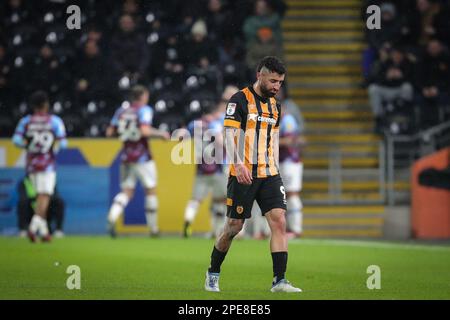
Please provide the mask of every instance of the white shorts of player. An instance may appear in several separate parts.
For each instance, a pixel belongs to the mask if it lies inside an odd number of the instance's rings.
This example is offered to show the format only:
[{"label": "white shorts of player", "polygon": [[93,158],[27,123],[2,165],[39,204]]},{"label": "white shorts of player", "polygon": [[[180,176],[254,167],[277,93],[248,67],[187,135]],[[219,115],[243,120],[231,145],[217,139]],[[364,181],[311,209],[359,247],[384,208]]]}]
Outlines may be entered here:
[{"label": "white shorts of player", "polygon": [[147,189],[156,187],[157,181],[157,175],[155,163],[152,159],[149,162],[141,163],[121,164],[120,169],[120,184],[122,189],[134,189],[138,180],[140,181],[143,187]]},{"label": "white shorts of player", "polygon": [[299,162],[287,161],[280,163],[280,172],[286,192],[301,192],[302,188],[303,163]]},{"label": "white shorts of player", "polygon": [[55,186],[56,182],[56,172],[52,171],[47,171],[49,172],[42,171],[44,172],[38,172],[29,174],[29,177],[32,184],[37,194],[42,194],[53,195],[54,193]]},{"label": "white shorts of player", "polygon": [[211,191],[213,199],[225,199],[227,192],[227,176],[222,173],[215,173],[217,174],[205,175],[196,175],[194,183],[192,199],[202,201]]}]

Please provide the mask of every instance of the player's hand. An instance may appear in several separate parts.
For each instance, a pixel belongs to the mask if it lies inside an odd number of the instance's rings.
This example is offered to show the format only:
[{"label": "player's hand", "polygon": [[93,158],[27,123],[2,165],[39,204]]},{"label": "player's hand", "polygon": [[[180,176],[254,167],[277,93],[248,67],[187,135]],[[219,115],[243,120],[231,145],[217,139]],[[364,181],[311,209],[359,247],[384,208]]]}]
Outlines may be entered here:
[{"label": "player's hand", "polygon": [[252,184],[252,178],[251,174],[249,170],[245,165],[241,164],[237,164],[236,166],[235,164],[236,172],[236,176],[238,183],[248,185]]},{"label": "player's hand", "polygon": [[160,135],[162,139],[167,140],[171,139],[170,138],[170,134],[166,131],[161,131],[161,135]]}]

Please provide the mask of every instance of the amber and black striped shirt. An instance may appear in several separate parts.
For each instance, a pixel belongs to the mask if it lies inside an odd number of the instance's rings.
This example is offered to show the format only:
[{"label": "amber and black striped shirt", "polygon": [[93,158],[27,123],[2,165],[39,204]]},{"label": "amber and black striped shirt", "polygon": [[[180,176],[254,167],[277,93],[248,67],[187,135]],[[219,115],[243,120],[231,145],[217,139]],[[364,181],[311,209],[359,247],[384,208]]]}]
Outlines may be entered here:
[{"label": "amber and black striped shirt", "polygon": [[[241,90],[232,96],[227,106],[224,124],[225,128],[230,127],[240,129],[240,136],[235,139],[237,150],[242,149],[244,163],[249,170],[254,178],[264,178],[279,174],[277,163],[275,157],[278,152],[274,153],[274,150],[278,145],[275,140],[278,139],[281,108],[275,98],[264,98],[260,96],[254,91],[253,87],[249,86]],[[236,174],[233,163],[230,167],[230,174],[235,176]],[[241,141],[242,146],[238,146],[238,141]]]}]

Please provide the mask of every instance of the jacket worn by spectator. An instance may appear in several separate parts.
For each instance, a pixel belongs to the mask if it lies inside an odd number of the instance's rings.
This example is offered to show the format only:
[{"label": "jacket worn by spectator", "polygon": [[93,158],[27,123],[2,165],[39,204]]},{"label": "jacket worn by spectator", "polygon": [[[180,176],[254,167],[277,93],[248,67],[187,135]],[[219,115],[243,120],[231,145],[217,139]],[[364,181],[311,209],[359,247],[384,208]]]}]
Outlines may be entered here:
[{"label": "jacket worn by spectator", "polygon": [[[396,64],[391,58],[385,62],[381,64],[379,73],[375,80],[376,83],[382,86],[387,87],[397,87],[401,86],[404,82],[411,82],[412,68],[410,64],[404,57],[400,64]],[[393,73],[395,73],[394,77],[388,76]]]}]

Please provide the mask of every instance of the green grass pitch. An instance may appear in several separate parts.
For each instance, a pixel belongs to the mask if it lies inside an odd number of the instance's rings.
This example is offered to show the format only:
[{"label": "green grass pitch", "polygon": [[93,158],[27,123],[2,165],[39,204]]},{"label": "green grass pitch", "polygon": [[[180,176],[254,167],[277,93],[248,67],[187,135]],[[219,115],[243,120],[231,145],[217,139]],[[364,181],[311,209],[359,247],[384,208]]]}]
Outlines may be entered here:
[{"label": "green grass pitch", "polygon": [[[423,245],[365,241],[313,240],[307,239],[290,241],[287,278],[294,284],[302,288],[304,292],[297,294],[274,294],[269,291],[272,275],[272,265],[268,241],[247,240],[235,240],[222,267],[220,285],[222,293],[210,293],[203,290],[204,274],[209,262],[213,241],[199,238],[183,239],[172,237],[154,239],[139,237],[124,237],[113,240],[106,237],[86,237],[59,238],[48,244],[31,244],[26,239],[10,238],[0,238],[0,299],[165,299],[169,300],[216,299],[239,300],[258,299],[450,299],[450,245]],[[66,286],[67,275],[66,270],[69,265],[78,265],[81,270],[81,290],[69,290]],[[381,270],[381,289],[369,290],[366,286],[369,265],[378,265]]]}]

